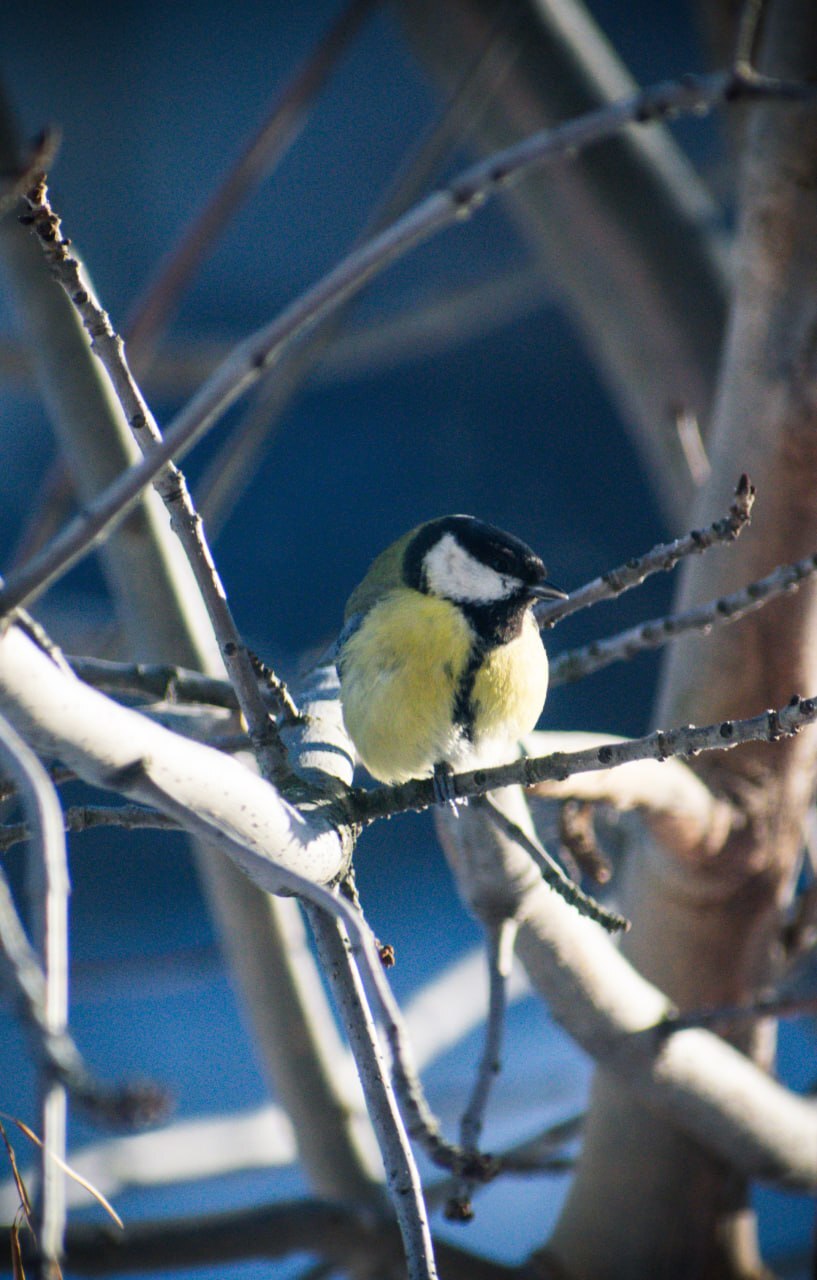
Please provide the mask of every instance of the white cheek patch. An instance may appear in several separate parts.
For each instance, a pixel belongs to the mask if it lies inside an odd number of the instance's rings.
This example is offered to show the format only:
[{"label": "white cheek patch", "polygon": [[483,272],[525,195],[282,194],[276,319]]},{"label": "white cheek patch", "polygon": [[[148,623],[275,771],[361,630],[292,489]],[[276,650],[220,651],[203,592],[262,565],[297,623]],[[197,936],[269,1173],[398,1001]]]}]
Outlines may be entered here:
[{"label": "white cheek patch", "polygon": [[503,575],[477,560],[464,549],[452,534],[446,533],[425,556],[424,567],[428,590],[433,594],[454,600],[468,602],[490,602],[507,598],[519,583],[515,578]]}]

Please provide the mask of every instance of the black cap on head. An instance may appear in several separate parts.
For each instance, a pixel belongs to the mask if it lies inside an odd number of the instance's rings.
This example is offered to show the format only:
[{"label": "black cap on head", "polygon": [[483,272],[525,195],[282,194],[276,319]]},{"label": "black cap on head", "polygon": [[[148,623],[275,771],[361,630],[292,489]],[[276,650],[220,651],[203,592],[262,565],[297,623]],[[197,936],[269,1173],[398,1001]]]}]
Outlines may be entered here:
[{"label": "black cap on head", "polygon": [[452,534],[471,556],[503,575],[518,579],[527,586],[536,587],[543,583],[547,573],[542,561],[529,546],[511,534],[468,515],[452,515],[432,520],[422,526],[407,547],[404,559],[404,575],[406,583],[418,590],[426,590],[423,578],[423,561],[426,554],[445,534]]}]

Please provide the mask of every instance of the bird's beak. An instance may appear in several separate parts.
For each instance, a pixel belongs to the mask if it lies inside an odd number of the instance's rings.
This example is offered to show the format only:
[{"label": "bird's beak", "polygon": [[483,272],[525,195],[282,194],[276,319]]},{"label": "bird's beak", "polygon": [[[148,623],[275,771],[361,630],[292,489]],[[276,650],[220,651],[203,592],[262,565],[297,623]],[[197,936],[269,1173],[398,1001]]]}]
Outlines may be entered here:
[{"label": "bird's beak", "polygon": [[544,600],[552,600],[557,599],[562,600],[568,598],[568,593],[548,583],[540,583],[540,584],[529,586],[528,591],[533,598]]}]

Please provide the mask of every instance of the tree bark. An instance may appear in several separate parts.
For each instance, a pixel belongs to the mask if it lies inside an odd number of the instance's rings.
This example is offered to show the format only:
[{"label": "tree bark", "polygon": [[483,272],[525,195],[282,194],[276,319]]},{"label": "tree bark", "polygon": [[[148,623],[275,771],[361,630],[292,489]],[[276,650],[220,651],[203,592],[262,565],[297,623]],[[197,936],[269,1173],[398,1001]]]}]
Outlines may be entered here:
[{"label": "tree bark", "polygon": [[[711,438],[712,476],[697,505],[696,522],[719,509],[741,470],[747,470],[760,488],[752,529],[735,547],[688,562],[679,595],[681,608],[717,595],[817,548],[817,199],[817,108],[804,102],[753,108],[746,130],[741,165],[737,277]],[[738,801],[743,819],[715,854],[702,848],[680,856],[667,846],[647,845],[630,858],[623,906],[634,923],[625,947],[629,958],[682,1008],[743,1001],[776,978],[781,910],[789,896],[800,854],[804,818],[813,794],[817,739],[811,730],[786,744],[741,747],[696,767],[713,789]],[[598,1075],[580,1170],[546,1256],[572,1276],[718,1278],[763,1276],[746,1183],[726,1166],[642,1107],[636,1097]],[[691,637],[679,643],[667,663],[659,703],[659,724],[738,717],[784,702],[793,692],[817,692],[817,594],[812,586],[706,638]],[[777,0],[767,17],[761,68],[765,73],[813,79],[817,63],[817,10],[805,0]],[[774,1029],[767,1025],[729,1037],[758,1061],[771,1065]]]}]

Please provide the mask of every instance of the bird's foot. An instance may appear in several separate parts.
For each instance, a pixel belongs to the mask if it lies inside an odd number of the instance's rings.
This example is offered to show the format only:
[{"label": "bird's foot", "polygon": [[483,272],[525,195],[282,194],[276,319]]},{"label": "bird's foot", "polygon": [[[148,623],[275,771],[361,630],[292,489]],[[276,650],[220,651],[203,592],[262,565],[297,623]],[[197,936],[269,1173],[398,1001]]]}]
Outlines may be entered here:
[{"label": "bird's foot", "polygon": [[457,798],[454,792],[452,780],[455,772],[448,763],[440,762],[434,766],[432,781],[435,795],[437,802],[446,804],[455,816],[459,816],[459,808],[467,803],[467,798]]}]

